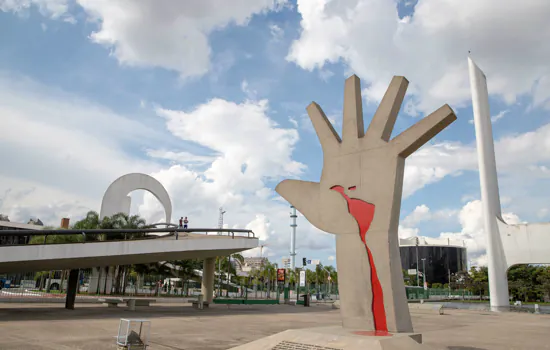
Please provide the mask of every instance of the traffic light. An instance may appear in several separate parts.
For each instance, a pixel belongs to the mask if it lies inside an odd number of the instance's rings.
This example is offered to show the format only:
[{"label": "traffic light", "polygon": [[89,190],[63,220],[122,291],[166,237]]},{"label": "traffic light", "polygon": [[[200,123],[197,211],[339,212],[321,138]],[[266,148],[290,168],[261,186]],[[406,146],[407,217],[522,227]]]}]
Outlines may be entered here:
[{"label": "traffic light", "polygon": [[306,266],[307,264],[307,259],[305,258],[303,258],[303,266]]}]

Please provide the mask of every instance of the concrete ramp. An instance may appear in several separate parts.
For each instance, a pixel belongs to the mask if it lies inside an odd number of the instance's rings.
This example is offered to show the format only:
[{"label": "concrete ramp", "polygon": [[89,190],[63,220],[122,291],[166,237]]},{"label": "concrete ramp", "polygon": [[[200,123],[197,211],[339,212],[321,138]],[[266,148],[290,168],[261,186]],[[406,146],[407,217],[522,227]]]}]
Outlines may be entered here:
[{"label": "concrete ramp", "polygon": [[178,239],[174,236],[140,240],[107,242],[96,242],[14,246],[0,246],[0,273],[7,272],[18,272],[89,268],[93,267],[147,263],[162,261],[216,257],[223,256],[258,247],[258,238],[234,237],[211,235],[189,234],[184,237],[180,234]]}]

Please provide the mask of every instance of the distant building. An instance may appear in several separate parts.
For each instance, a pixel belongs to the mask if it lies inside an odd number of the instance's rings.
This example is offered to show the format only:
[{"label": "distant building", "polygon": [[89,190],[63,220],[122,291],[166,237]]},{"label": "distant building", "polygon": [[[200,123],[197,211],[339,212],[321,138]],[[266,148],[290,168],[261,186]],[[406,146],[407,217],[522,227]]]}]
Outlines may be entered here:
[{"label": "distant building", "polygon": [[[467,250],[464,241],[460,240],[446,238],[442,239],[423,237],[413,237],[399,240],[402,269],[413,272],[417,270],[421,273],[426,273],[426,282],[431,284],[434,283],[439,283],[443,284],[448,283],[451,275],[457,272],[467,270]],[[421,283],[424,277],[420,277]],[[422,259],[425,259],[423,263]]]},{"label": "distant building", "polygon": [[38,219],[33,219],[31,218],[28,222],[27,224],[32,225],[44,226],[41,220],[37,218]]},{"label": "distant building", "polygon": [[244,263],[241,267],[238,263],[235,267],[238,276],[246,276],[254,269],[260,269],[262,266],[267,264],[268,260],[267,258],[263,257],[262,258],[256,257],[247,257],[249,258],[244,258]]},{"label": "distant building", "polygon": [[0,236],[0,245],[10,245],[27,244],[29,240],[29,236],[25,235],[25,231],[34,230],[40,230],[44,229],[44,226],[32,224],[17,223],[8,221],[0,221],[0,230],[21,230],[21,235],[13,236]]}]

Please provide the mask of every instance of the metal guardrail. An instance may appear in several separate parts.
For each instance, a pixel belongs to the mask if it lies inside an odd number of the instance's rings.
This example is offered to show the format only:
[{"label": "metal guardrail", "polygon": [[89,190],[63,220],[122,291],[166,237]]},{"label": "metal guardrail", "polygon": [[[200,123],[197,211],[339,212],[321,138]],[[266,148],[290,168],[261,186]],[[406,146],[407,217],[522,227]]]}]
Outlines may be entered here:
[{"label": "metal guardrail", "polygon": [[[91,243],[99,243],[107,241],[86,241],[87,235],[116,235],[125,234],[148,233],[168,233],[167,235],[157,236],[147,236],[131,239],[109,240],[108,242],[136,240],[156,239],[176,235],[180,233],[204,233],[208,236],[208,233],[225,233],[233,239],[235,238],[235,233],[239,233],[246,234],[246,236],[236,236],[244,238],[255,238],[255,234],[252,230],[240,229],[224,229],[198,228],[186,229],[170,227],[164,228],[123,229],[94,229],[82,230],[74,229],[30,230],[0,230],[0,236],[44,236],[44,244],[47,244],[47,236],[60,235],[81,235],[85,238],[83,242],[55,243],[49,243],[52,244]],[[12,247],[18,245],[6,245],[6,247]]]}]

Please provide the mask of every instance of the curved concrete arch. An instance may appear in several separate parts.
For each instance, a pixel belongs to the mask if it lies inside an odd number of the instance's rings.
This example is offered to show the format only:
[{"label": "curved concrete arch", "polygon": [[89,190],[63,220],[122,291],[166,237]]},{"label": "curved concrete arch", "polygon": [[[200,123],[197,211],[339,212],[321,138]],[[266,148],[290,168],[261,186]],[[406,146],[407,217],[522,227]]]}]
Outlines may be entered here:
[{"label": "curved concrete arch", "polygon": [[115,180],[107,189],[103,197],[100,212],[100,218],[113,215],[119,213],[124,213],[129,214],[131,202],[131,198],[128,194],[136,190],[144,190],[149,192],[155,196],[164,208],[166,217],[166,223],[171,223],[172,208],[172,204],[168,193],[162,184],[154,178],[146,174],[136,173],[131,173],[122,176]]}]

